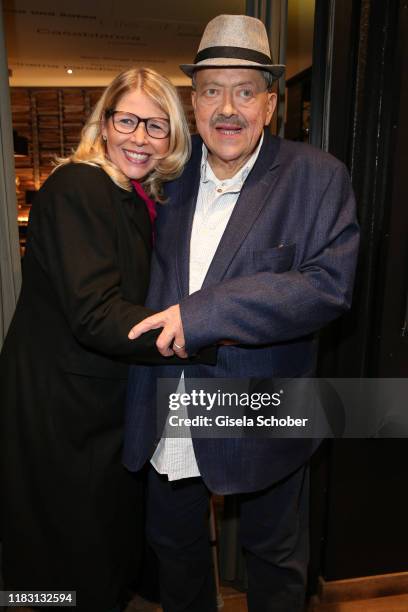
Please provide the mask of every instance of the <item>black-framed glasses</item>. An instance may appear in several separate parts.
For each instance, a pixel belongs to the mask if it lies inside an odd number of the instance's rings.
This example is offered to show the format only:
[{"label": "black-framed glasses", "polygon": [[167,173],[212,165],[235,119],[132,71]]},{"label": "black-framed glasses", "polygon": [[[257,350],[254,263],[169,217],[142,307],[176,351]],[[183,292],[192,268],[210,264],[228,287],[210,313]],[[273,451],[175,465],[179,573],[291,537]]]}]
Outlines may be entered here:
[{"label": "black-framed glasses", "polygon": [[166,138],[170,132],[170,123],[168,119],[155,117],[143,118],[129,112],[108,109],[105,114],[106,118],[112,118],[113,125],[116,130],[117,131],[124,134],[130,134],[134,132],[140,123],[144,123],[145,129],[148,135],[153,138],[160,139]]}]

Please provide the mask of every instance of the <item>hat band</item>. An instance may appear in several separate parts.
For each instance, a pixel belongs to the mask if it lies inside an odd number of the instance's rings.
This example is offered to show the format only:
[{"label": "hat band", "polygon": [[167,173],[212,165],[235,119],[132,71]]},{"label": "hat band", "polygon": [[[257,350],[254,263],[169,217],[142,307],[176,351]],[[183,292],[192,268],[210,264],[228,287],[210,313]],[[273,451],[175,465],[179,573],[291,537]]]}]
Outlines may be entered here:
[{"label": "hat band", "polygon": [[273,63],[270,57],[260,52],[250,49],[241,47],[229,46],[212,46],[214,47],[209,47],[198,52],[194,61],[194,65],[206,59],[226,58],[246,60],[265,65],[270,65]]}]

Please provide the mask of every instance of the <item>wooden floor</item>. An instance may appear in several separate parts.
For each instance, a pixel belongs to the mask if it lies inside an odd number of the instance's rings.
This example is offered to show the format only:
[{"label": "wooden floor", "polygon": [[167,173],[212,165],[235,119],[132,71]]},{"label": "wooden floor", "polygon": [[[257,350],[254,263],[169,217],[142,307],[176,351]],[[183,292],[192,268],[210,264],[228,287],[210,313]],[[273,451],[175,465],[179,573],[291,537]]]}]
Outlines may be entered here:
[{"label": "wooden floor", "polygon": [[350,602],[344,602],[325,604],[311,604],[308,609],[308,612],[408,612],[408,594],[384,597],[380,597]]},{"label": "wooden floor", "polygon": [[[312,601],[307,608],[307,612],[408,612],[408,594],[388,597],[381,597],[351,602],[346,602],[326,604],[320,604]],[[224,605],[221,609],[222,612],[247,612],[245,595],[229,589],[223,589],[222,594]],[[161,607],[144,601],[137,597],[130,604],[125,612],[162,612]]]},{"label": "wooden floor", "polygon": [[[219,610],[223,612],[247,612],[246,599],[245,595],[229,588],[222,589],[222,597],[223,605]],[[147,602],[136,596],[130,603],[125,612],[162,612],[162,607]]]}]

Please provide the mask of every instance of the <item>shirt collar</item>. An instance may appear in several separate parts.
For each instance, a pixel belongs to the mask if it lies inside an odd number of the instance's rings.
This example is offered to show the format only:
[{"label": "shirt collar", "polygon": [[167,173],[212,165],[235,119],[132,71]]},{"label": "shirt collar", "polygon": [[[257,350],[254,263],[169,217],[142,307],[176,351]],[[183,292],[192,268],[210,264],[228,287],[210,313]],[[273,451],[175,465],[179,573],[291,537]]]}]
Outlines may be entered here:
[{"label": "shirt collar", "polygon": [[264,138],[264,134],[263,131],[257,147],[244,166],[231,178],[222,180],[218,179],[214,173],[208,161],[208,150],[203,141],[202,147],[201,170],[201,177],[200,179],[202,183],[212,182],[216,185],[222,184],[227,187],[229,192],[235,190],[239,191],[255,163],[259,154]]}]

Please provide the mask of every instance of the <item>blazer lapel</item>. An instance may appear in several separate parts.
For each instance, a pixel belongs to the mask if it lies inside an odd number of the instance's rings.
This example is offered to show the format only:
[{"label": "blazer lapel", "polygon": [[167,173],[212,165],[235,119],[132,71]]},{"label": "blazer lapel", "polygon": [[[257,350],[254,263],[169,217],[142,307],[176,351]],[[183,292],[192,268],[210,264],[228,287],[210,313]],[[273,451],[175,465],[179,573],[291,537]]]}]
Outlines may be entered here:
[{"label": "blazer lapel", "polygon": [[189,294],[189,270],[190,248],[190,241],[193,221],[200,182],[202,146],[202,140],[197,138],[193,143],[193,149],[190,161],[184,171],[186,175],[186,180],[180,181],[181,185],[179,196],[179,202],[178,213],[176,221],[177,225],[176,228],[178,241],[176,255],[176,264],[178,284],[181,298]]},{"label": "blazer lapel", "polygon": [[278,154],[280,143],[279,139],[273,137],[265,129],[264,140],[257,161],[245,182],[223,235],[203,283],[203,288],[220,281],[226,272],[234,257],[266,203],[271,200],[266,196],[273,188],[278,176],[276,169],[279,165],[279,158]]}]

